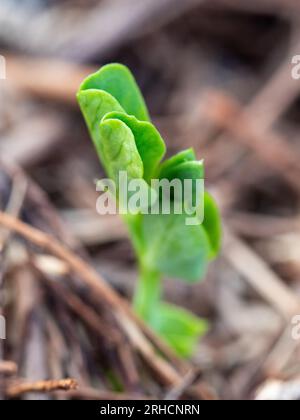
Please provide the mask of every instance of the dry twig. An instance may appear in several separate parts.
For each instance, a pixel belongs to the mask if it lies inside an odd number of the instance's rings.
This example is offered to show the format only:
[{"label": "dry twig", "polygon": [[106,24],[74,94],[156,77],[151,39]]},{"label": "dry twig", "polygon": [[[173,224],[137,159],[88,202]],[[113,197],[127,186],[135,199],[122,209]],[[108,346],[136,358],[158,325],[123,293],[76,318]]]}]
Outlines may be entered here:
[{"label": "dry twig", "polygon": [[17,373],[18,369],[17,364],[11,361],[0,361],[0,374],[3,375],[10,375],[8,376],[14,375]]},{"label": "dry twig", "polygon": [[[141,352],[145,359],[160,376],[165,383],[171,385],[180,381],[180,375],[168,362],[157,355],[150,344],[145,349],[146,338],[142,339],[143,335],[139,330],[139,326],[145,331],[145,327],[143,322],[136,316],[126,301],[119,297],[90,266],[61,244],[54,238],[44,233],[25,224],[19,220],[0,211],[0,224],[24,237],[38,246],[47,250],[67,263],[72,271],[76,273],[91,289],[100,300],[105,301],[123,327],[125,322],[127,326],[127,334],[130,330],[130,337],[133,341],[137,349]],[[160,345],[160,341],[156,337],[155,345],[159,344],[160,350],[165,351],[166,345]],[[182,364],[177,361],[176,366],[182,367]],[[172,355],[173,361],[175,359]]]},{"label": "dry twig", "polygon": [[275,272],[273,272],[261,258],[247,245],[227,230],[226,233],[223,253],[232,266],[234,266],[239,273],[241,273],[254,289],[270,303],[288,321],[300,310],[300,299],[287,288],[284,283]]},{"label": "dry twig", "polygon": [[73,379],[63,379],[59,380],[40,381],[32,383],[20,383],[8,386],[6,393],[10,398],[16,398],[24,394],[29,393],[44,393],[56,391],[60,390],[67,391],[76,389],[78,386],[77,381]]}]

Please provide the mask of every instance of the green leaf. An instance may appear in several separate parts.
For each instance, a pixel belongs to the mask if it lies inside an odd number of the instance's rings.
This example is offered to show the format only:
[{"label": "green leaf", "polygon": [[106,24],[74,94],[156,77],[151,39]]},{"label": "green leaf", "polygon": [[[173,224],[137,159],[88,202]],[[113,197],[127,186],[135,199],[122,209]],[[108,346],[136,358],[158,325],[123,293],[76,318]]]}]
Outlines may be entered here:
[{"label": "green leaf", "polygon": [[163,157],[166,149],[165,144],[159,133],[152,123],[137,120],[134,116],[130,116],[124,113],[113,112],[106,115],[103,119],[117,119],[123,121],[131,130],[134,136],[137,148],[144,165],[144,179],[149,182],[154,174],[159,163]]},{"label": "green leaf", "polygon": [[[187,161],[170,167],[164,171],[165,179],[168,179],[169,181],[176,180],[174,179],[181,181],[182,189],[182,195],[178,197],[181,200],[186,200],[194,206],[198,205],[197,200],[199,196],[199,188],[196,183],[200,180],[204,180],[204,166],[203,161]],[[191,182],[192,188],[186,188],[185,181]],[[200,184],[200,188],[204,189],[204,182],[203,184],[203,188]]]},{"label": "green leaf", "polygon": [[221,217],[217,205],[212,197],[209,193],[205,192],[204,199],[204,221],[202,225],[206,232],[210,242],[210,259],[214,259],[218,254],[221,248],[222,234]]},{"label": "green leaf", "polygon": [[174,168],[181,164],[186,162],[195,161],[196,159],[195,153],[193,149],[189,147],[189,149],[182,151],[168,159],[163,162],[160,167],[159,173],[158,175],[160,179],[164,178],[169,179],[169,176],[170,172],[174,170]]},{"label": "green leaf", "polygon": [[[138,86],[137,85],[133,76],[127,67],[120,64],[115,63],[103,66],[100,70],[86,78],[80,87],[80,91],[94,89],[106,91],[116,99],[127,114],[135,116],[138,120],[145,121],[150,121],[149,114],[142,95]],[[114,109],[109,110],[113,111]]]},{"label": "green leaf", "polygon": [[[160,167],[158,175],[160,179],[166,179],[170,181],[175,180],[180,180],[182,184],[182,197],[178,197],[182,200],[188,199],[189,203],[193,204],[193,206],[197,205],[197,199],[199,191],[197,187],[197,180],[204,180],[204,165],[203,161],[197,161],[193,149],[189,149],[184,151],[177,154],[164,162]],[[185,190],[185,185],[184,181],[188,180],[192,182],[192,197],[187,197]]]},{"label": "green leaf", "polygon": [[81,110],[83,114],[91,136],[99,157],[104,166],[106,167],[103,157],[101,140],[100,127],[100,122],[104,116],[106,114],[112,111],[124,111],[116,99],[108,93],[100,90],[91,89],[87,91],[78,91],[77,97]]},{"label": "green leaf", "polygon": [[183,181],[188,179],[195,180],[204,179],[204,166],[203,161],[187,161],[171,167],[164,171],[164,177],[170,180],[175,179],[179,179]]},{"label": "green leaf", "polygon": [[188,311],[170,304],[160,304],[153,313],[150,323],[153,329],[159,333],[174,349],[181,357],[190,357],[194,352],[199,339],[208,331],[208,323],[202,319],[199,318]]},{"label": "green leaf", "polygon": [[144,247],[144,254],[142,257],[146,265],[163,273],[169,276],[193,282],[201,279],[206,272],[208,259],[210,252],[210,246],[207,235],[202,225],[186,225],[186,214],[147,214],[142,216],[140,224],[140,230]]},{"label": "green leaf", "polygon": [[110,177],[118,184],[120,171],[126,171],[128,180],[143,178],[143,163],[137,149],[133,133],[127,125],[121,121],[116,119],[104,119],[99,126],[100,127],[101,145],[101,149],[105,166]]}]

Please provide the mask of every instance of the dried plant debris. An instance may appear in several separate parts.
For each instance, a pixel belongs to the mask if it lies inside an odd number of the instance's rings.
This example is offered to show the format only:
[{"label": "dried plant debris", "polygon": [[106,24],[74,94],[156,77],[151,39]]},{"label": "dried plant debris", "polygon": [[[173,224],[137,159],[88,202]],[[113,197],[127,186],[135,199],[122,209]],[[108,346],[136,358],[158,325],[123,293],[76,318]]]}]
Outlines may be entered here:
[{"label": "dried plant debris", "polygon": [[[299,82],[291,77],[292,57],[299,54],[299,3],[293,0],[264,0],[244,2],[234,0],[152,1],[50,1],[36,0],[19,2],[3,0],[0,6],[0,54],[6,56],[8,79],[0,81],[0,210],[0,315],[6,318],[6,340],[0,340],[0,399],[132,399],[136,398],[249,399],[299,399],[299,314],[299,198],[300,190],[299,141]],[[209,328],[188,361],[179,359],[164,341],[135,316],[129,305],[137,277],[135,259],[128,232],[118,217],[98,216],[95,209],[97,197],[94,180],[104,175],[105,170],[96,157],[76,103],[76,91],[81,81],[107,62],[122,62],[131,69],[144,95],[154,124],[166,144],[168,158],[192,146],[198,159],[205,157],[206,188],[218,203],[224,224],[224,241],[221,256],[211,264],[203,282],[190,285],[176,281],[171,271],[162,291],[164,300],[208,320]],[[139,120],[147,116],[144,108]]]}]

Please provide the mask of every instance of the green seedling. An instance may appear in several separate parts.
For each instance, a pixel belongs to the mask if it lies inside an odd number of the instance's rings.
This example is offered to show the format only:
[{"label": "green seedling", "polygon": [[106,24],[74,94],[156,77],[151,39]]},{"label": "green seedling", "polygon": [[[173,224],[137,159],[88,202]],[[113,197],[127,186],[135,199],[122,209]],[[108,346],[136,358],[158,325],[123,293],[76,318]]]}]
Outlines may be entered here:
[{"label": "green seedling", "polygon": [[[192,283],[200,280],[205,275],[209,262],[215,258],[219,252],[221,240],[221,222],[217,207],[212,197],[205,191],[204,198],[204,220],[202,224],[186,225],[186,214],[176,214],[175,210],[167,214],[123,214],[136,254],[140,273],[133,302],[136,312],[175,349],[180,356],[187,357],[192,354],[199,339],[207,330],[207,323],[186,310],[162,301],[162,277],[176,278]],[[82,84],[77,95],[78,101],[100,160],[109,177],[117,183],[120,171],[126,171],[129,180],[140,179],[150,187],[152,179],[182,180],[189,179],[195,180],[204,178],[203,161],[198,161],[192,149],[185,150],[162,162],[166,151],[165,142],[151,121],[142,95],[131,73],[125,66],[118,64],[111,64],[103,67],[97,72],[88,77]]]}]

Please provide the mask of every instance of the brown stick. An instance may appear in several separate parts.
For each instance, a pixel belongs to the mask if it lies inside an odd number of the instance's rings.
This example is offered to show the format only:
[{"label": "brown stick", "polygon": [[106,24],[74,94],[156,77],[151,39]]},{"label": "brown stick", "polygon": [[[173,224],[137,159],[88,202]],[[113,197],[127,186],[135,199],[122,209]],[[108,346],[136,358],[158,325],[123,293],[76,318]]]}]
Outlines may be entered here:
[{"label": "brown stick", "polygon": [[235,269],[245,277],[245,278],[258,293],[266,299],[278,312],[282,314],[287,321],[290,321],[291,317],[298,313],[300,306],[300,300],[296,295],[291,292],[278,275],[269,268],[265,261],[261,258],[245,243],[228,230],[226,230],[223,251],[225,257]]},{"label": "brown stick", "polygon": [[76,380],[72,379],[64,379],[60,380],[39,381],[34,383],[21,383],[12,385],[7,388],[6,392],[7,396],[12,397],[10,398],[15,398],[23,394],[31,392],[37,392],[42,393],[61,390],[65,391],[77,389],[78,385]]},{"label": "brown stick", "polygon": [[241,212],[234,211],[230,213],[227,218],[227,222],[233,230],[237,232],[239,235],[253,238],[265,238],[292,232],[300,232],[300,218],[294,217],[267,216],[262,214]]},{"label": "brown stick", "polygon": [[73,311],[82,319],[84,323],[88,326],[101,337],[105,337],[107,341],[111,344],[117,345],[122,342],[122,338],[118,331],[110,331],[109,335],[107,335],[107,326],[98,314],[91,308],[83,302],[73,292],[69,290],[65,290],[63,286],[58,283],[52,281],[47,278],[43,278],[43,279],[52,292],[58,297]]},{"label": "brown stick", "polygon": [[[208,116],[215,124],[222,128],[231,135],[231,138],[251,150],[264,162],[287,181],[295,191],[300,192],[300,186],[298,181],[300,174],[299,155],[289,147],[288,141],[282,136],[271,130],[267,130],[270,124],[268,120],[260,122],[253,116],[254,112],[250,106],[244,110],[240,104],[233,98],[227,94],[213,93],[209,97]],[[225,107],[229,112],[222,112]],[[230,165],[236,163],[230,160]],[[226,138],[227,134],[225,134],[224,139]]]},{"label": "brown stick", "polygon": [[[0,211],[0,224],[17,233],[29,240],[39,247],[47,249],[51,253],[66,262],[70,269],[78,275],[93,291],[100,299],[105,301],[112,310],[120,324],[128,323],[127,334],[130,330],[130,338],[141,353],[145,359],[160,377],[165,384],[171,385],[176,383],[181,380],[180,374],[165,360],[158,356],[150,344],[146,348],[144,344],[147,341],[139,330],[140,327],[144,332],[149,330],[144,324],[134,313],[127,302],[116,294],[99,274],[95,270],[65,247],[61,244],[53,237],[33,228],[19,220]],[[164,349],[168,346],[162,344],[157,337],[154,345],[159,345],[160,349]],[[176,365],[182,368],[180,361],[174,357]]]},{"label": "brown stick", "polygon": [[0,361],[0,374],[7,375],[14,375],[17,373],[18,369],[17,364],[11,361]]},{"label": "brown stick", "polygon": [[[62,60],[40,59],[27,58],[20,56],[7,55],[7,62],[8,72],[10,76],[10,82],[13,86],[36,96],[75,105],[76,101],[76,93],[82,81],[89,74],[95,71],[93,67],[70,63]],[[32,77],[27,77],[29,73]]]}]

